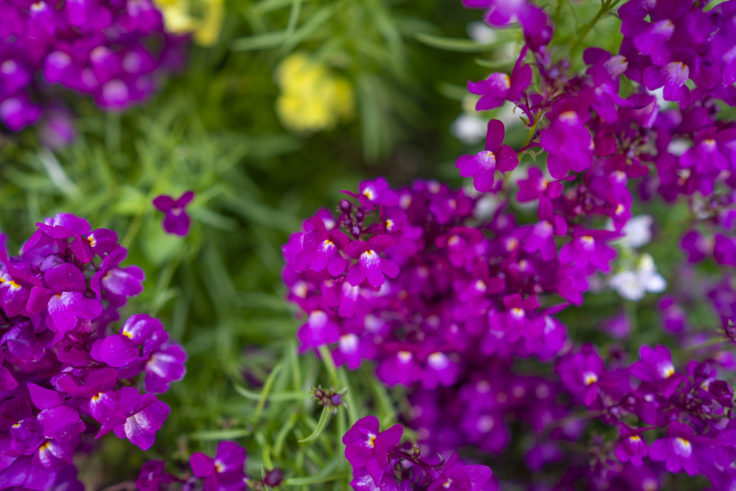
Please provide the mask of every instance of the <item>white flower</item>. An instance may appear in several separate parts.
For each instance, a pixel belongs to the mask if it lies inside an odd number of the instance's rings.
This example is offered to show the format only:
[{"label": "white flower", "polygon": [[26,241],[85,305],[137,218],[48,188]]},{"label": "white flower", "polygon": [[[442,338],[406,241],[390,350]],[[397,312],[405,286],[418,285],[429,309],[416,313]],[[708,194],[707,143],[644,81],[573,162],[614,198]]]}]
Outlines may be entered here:
[{"label": "white flower", "polygon": [[623,297],[629,300],[637,301],[643,298],[646,292],[662,292],[666,287],[666,281],[656,270],[656,266],[651,256],[647,254],[641,256],[637,269],[633,271],[622,271],[612,276],[609,280],[609,284]]},{"label": "white flower", "polygon": [[494,30],[485,23],[480,21],[473,21],[468,24],[467,29],[468,34],[471,39],[479,43],[485,44],[490,43],[496,40],[497,36]]},{"label": "white flower", "polygon": [[620,239],[623,244],[631,248],[637,248],[646,244],[650,241],[652,236],[651,229],[653,221],[652,217],[648,215],[641,215],[630,219],[623,228],[624,236]]},{"label": "white flower", "polygon": [[679,157],[685,153],[692,145],[686,140],[682,138],[674,138],[669,144],[667,148],[667,152]]},{"label": "white flower", "polygon": [[451,124],[451,131],[454,136],[464,143],[469,144],[474,144],[479,142],[485,138],[487,130],[487,120],[476,115],[472,114],[462,114]]}]

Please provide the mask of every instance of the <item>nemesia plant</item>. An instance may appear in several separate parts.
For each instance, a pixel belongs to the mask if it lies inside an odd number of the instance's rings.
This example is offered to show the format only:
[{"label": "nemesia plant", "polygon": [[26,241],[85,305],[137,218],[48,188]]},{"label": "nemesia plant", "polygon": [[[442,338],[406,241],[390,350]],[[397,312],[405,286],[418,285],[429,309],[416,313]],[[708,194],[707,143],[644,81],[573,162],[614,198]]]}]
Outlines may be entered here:
[{"label": "nemesia plant", "polygon": [[73,136],[73,128],[64,100],[62,88],[91,97],[97,105],[106,110],[122,110],[149,97],[157,88],[159,74],[182,65],[187,38],[165,32],[161,13],[150,0],[130,0],[20,1],[3,0],[0,4],[0,18],[5,19],[0,28],[0,121],[9,131],[17,131],[41,121],[45,124],[42,134],[48,145],[56,146],[68,142]]},{"label": "nemesia plant", "polygon": [[[230,101],[238,110],[193,116],[201,132],[165,124],[106,126],[100,172],[109,181],[127,172],[124,154],[140,147],[139,183],[157,190],[157,182],[201,179],[196,221],[209,233],[188,235],[193,192],[149,198],[133,186],[121,184],[111,212],[131,215],[125,243],[141,239],[145,258],[161,266],[152,305],[163,320],[171,307],[176,338],[185,333],[204,397],[176,388],[168,405],[160,397],[185,375],[186,354],[155,317],[129,310],[143,289],[144,270],[125,263],[127,252],[111,229],[92,229],[87,220],[65,213],[43,220],[16,256],[0,248],[0,487],[14,489],[80,489],[102,478],[86,475],[86,464],[125,447],[135,452],[131,463],[146,462],[115,489],[344,489],[374,490],[736,489],[736,428],[733,395],[736,331],[734,208],[736,1],[620,0],[569,3],[523,0],[463,0],[465,7],[478,10],[470,42],[415,31],[422,23],[392,21],[392,1],[256,2],[243,8],[249,34],[210,56],[202,101]],[[0,10],[20,22],[1,26],[0,69],[0,116],[11,131],[42,120],[56,143],[72,138],[69,115],[52,85],[88,93],[103,107],[121,108],[151,93],[154,80],[187,39],[168,33],[188,31],[201,42],[214,41],[222,1],[141,0],[0,2]],[[322,142],[341,155],[351,140],[334,145],[328,130],[357,111],[366,142],[394,137],[387,103],[398,102],[376,74],[404,79],[404,67],[431,74],[396,55],[407,32],[427,45],[493,53],[493,60],[477,59],[487,72],[461,88],[437,83],[437,89],[477,108],[460,134],[466,146],[447,167],[464,189],[428,177],[394,185],[382,177],[365,180],[307,219],[282,248],[288,309],[270,295],[257,292],[266,278],[252,273],[257,262],[275,278],[273,244],[295,227],[286,210],[300,209],[310,198],[284,190],[295,176],[268,177],[270,157],[298,147],[308,161]],[[56,187],[93,207],[78,179],[43,160],[39,159]],[[257,131],[242,137],[239,110],[258,97],[267,101],[268,115],[247,113]],[[277,77],[269,100],[257,91],[263,81],[239,71],[246,65]],[[124,440],[100,449],[94,442],[109,432]],[[183,118],[156,105],[156,122]],[[599,37],[589,42],[602,22],[620,37]],[[170,443],[161,445],[163,425],[171,414]],[[270,134],[277,121],[299,135]],[[259,164],[243,173],[236,163],[253,157]],[[194,84],[184,86],[177,102],[192,99]],[[135,131],[146,135],[133,145],[120,145]],[[327,65],[343,68],[351,83],[331,72]],[[418,115],[409,99],[399,113]],[[239,27],[228,17],[223,38]],[[7,173],[21,187],[23,173]],[[211,23],[195,18],[209,10]],[[232,79],[213,76],[232,69]]]},{"label": "nemesia plant", "polygon": [[[599,322],[612,336],[595,345],[572,334],[561,321],[572,305],[585,310],[587,302],[611,287],[630,303],[668,288],[651,254],[638,252],[656,225],[641,216],[632,221],[634,207],[655,206],[658,200],[684,203],[694,228],[679,237],[691,264],[710,257],[719,265],[734,266],[733,217],[734,122],[718,116],[722,106],[735,105],[730,53],[736,49],[736,38],[729,35],[736,13],[735,2],[602,1],[599,13],[575,42],[576,47],[599,19],[617,10],[623,39],[618,53],[591,46],[583,51],[584,72],[574,72],[563,48],[554,43],[554,23],[544,10],[528,1],[464,0],[466,7],[484,9],[486,23],[499,28],[518,21],[525,41],[510,73],[495,73],[467,88],[478,97],[476,110],[487,111],[512,103],[529,133],[516,150],[505,144],[504,123],[491,119],[484,151],[459,157],[455,165],[481,195],[452,190],[436,181],[417,181],[407,188],[392,189],[383,178],[364,182],[333,212],[321,209],[284,247],[287,296],[303,310],[305,321],[296,334],[303,352],[314,350],[353,371],[369,360],[382,384],[405,386],[411,408],[402,413],[408,426],[415,430],[424,455],[450,456],[457,450],[474,461],[507,462],[513,449],[527,472],[493,476],[500,482],[534,489],[583,487],[595,489],[658,489],[672,484],[672,473],[704,477],[716,489],[728,489],[736,483],[735,448],[729,435],[733,424],[732,356],[722,350],[726,338],[734,339],[733,286],[728,272],[720,283],[688,266],[688,274],[713,286],[688,292],[689,301],[710,301],[722,324],[722,333],[699,331],[686,319],[684,292],[675,290],[659,302],[664,331],[687,334],[664,345],[618,343],[632,335],[631,315]],[[415,477],[391,472],[375,421],[360,420],[346,435],[346,446],[361,441],[374,460],[357,458],[348,451],[356,489],[402,489]],[[493,203],[489,214],[483,200]],[[399,443],[392,435],[388,447]]]},{"label": "nemesia plant", "polygon": [[169,406],[156,397],[185,375],[186,353],[172,340],[160,321],[146,314],[132,314],[119,327],[120,309],[143,290],[144,272],[136,266],[121,266],[127,253],[112,229],[92,229],[86,220],[69,214],[58,214],[37,224],[36,232],[24,243],[19,255],[11,256],[6,249],[4,235],[0,247],[0,440],[0,488],[42,489],[81,486],[76,480],[75,458],[99,438],[110,432],[144,450],[149,449],[170,411]]}]

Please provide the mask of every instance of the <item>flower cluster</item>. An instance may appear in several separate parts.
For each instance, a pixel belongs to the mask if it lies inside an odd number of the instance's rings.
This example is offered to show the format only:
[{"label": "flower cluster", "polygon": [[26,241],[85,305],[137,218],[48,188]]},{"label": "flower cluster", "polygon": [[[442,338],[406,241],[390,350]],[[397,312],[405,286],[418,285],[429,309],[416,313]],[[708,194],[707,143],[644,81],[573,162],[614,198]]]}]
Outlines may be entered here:
[{"label": "flower cluster", "polygon": [[69,214],[60,214],[37,224],[37,230],[23,246],[19,255],[10,257],[3,242],[0,248],[0,443],[0,487],[18,487],[26,489],[45,489],[73,480],[75,473],[73,459],[80,445],[111,432],[145,450],[153,445],[156,433],[171,411],[155,394],[166,392],[170,384],[184,377],[186,354],[180,346],[172,342],[160,321],[145,314],[136,314],[127,318],[117,334],[110,330],[119,317],[118,310],[143,290],[144,272],[136,266],[121,266],[128,251],[119,245],[116,232],[106,229],[92,230],[86,220]]},{"label": "flower cluster", "polygon": [[373,490],[378,489],[390,491],[409,490],[448,490],[476,491],[497,489],[492,481],[492,470],[485,465],[466,465],[459,461],[456,454],[446,461],[439,458],[430,458],[422,457],[419,447],[400,444],[404,428],[398,424],[381,432],[378,419],[373,416],[366,416],[355,423],[345,434],[342,439],[345,446],[345,455],[353,470],[353,480],[351,484],[355,490]]},{"label": "flower cluster", "polygon": [[675,369],[669,350],[663,346],[642,346],[639,351],[639,360],[629,365],[611,360],[606,364],[592,345],[586,345],[558,360],[557,371],[564,387],[576,403],[584,405],[592,414],[616,431],[596,442],[592,453],[598,461],[590,478],[602,482],[630,482],[632,472],[639,476],[647,475],[659,486],[666,471],[672,473],[684,472],[691,476],[702,474],[718,489],[728,489],[736,485],[736,473],[732,465],[736,451],[736,441],[731,437],[735,427],[733,393],[731,384],[718,378],[714,364],[692,361],[682,370]]},{"label": "flower cluster", "polygon": [[1,0],[0,17],[3,21],[0,31],[0,122],[13,132],[35,123],[46,113],[47,129],[52,143],[60,143],[70,138],[73,133],[54,86],[60,86],[92,97],[99,106],[106,109],[123,109],[150,96],[156,88],[156,73],[181,65],[186,38],[172,35],[165,31],[161,14],[150,0],[79,0],[62,2],[42,0],[36,2]]},{"label": "flower cluster", "polygon": [[[736,49],[735,38],[726,36],[735,18],[733,2],[725,2],[705,12],[705,3],[631,0],[620,9],[624,39],[619,55],[592,47],[584,51],[585,75],[568,74],[565,60],[554,63],[544,44],[530,37],[541,30],[529,28],[538,9],[528,2],[466,1],[466,6],[487,9],[486,21],[498,27],[518,19],[527,41],[510,75],[498,72],[467,88],[478,97],[477,110],[490,110],[510,101],[519,109],[530,132],[520,154],[546,155],[546,169],[529,163],[526,179],[518,180],[517,203],[535,203],[539,222],[548,221],[548,234],[560,236],[538,248],[540,257],[588,264],[596,271],[607,273],[615,253],[606,242],[623,235],[624,262],[636,267],[613,274],[608,283],[627,299],[640,300],[646,291],[661,292],[666,286],[650,255],[633,252],[650,239],[651,225],[646,219],[631,223],[632,183],[638,183],[639,196],[646,201],[656,193],[671,202],[682,194],[688,196],[692,216],[714,239],[693,230],[681,239],[692,263],[711,255],[719,264],[736,265],[733,244],[726,231],[733,229],[733,123],[717,121],[718,99],[732,105],[727,51]],[[436,391],[425,387],[413,391],[410,421],[430,449],[444,452],[468,445],[499,455],[510,444],[512,424],[526,423],[535,437],[526,441],[525,467],[535,472],[551,473],[550,463],[565,463],[558,486],[567,489],[585,483],[594,488],[656,489],[665,482],[666,473],[704,474],[718,490],[732,487],[734,454],[729,438],[734,398],[729,384],[716,378],[714,364],[730,359],[717,350],[711,362],[691,361],[681,373],[676,371],[667,348],[642,346],[639,361],[627,366],[625,352],[613,344],[605,361],[591,344],[577,347],[568,344],[555,350],[556,375],[544,375],[545,367],[519,363],[521,353],[515,353],[512,364],[495,352],[449,388]],[[489,122],[486,149],[475,156],[461,156],[456,163],[463,177],[472,177],[478,191],[510,196],[505,184],[495,180],[497,168],[487,164],[486,151],[496,156],[499,122]],[[733,338],[733,288],[727,279],[709,294],[728,337]],[[682,332],[688,322],[675,297],[667,296],[659,303],[664,325],[668,332]],[[587,420],[593,417],[609,427],[608,435],[596,436],[583,453],[566,450],[565,442],[580,442],[593,427]],[[625,338],[631,326],[617,318],[611,332]],[[676,28],[690,37],[686,44],[671,35]],[[587,408],[585,415],[574,414],[576,404]],[[627,86],[627,97],[619,96],[622,80]],[[602,227],[606,217],[614,233]],[[539,485],[552,482],[548,473]],[[537,376],[521,375],[531,368]],[[529,54],[535,63],[524,64]],[[649,92],[663,88],[661,95]],[[522,291],[520,303],[528,300]]]},{"label": "flower cluster", "polygon": [[246,459],[246,450],[235,443],[230,441],[222,441],[218,445],[215,457],[210,457],[203,453],[197,452],[191,455],[190,462],[192,476],[184,479],[175,476],[165,471],[165,462],[158,460],[147,461],[142,467],[136,483],[136,488],[142,491],[157,491],[164,487],[176,484],[187,489],[203,489],[207,491],[214,491],[222,489],[237,490],[246,488],[246,481],[247,477],[244,472],[244,467]]},{"label": "flower cluster", "polygon": [[428,389],[452,385],[493,355],[508,359],[533,356],[548,359],[564,348],[567,330],[554,315],[566,304],[557,304],[556,295],[578,304],[587,288],[586,278],[597,271],[607,271],[615,252],[605,241],[614,234],[576,228],[558,256],[556,239],[570,232],[564,218],[545,210],[539,223],[517,224],[513,215],[500,208],[489,217],[481,218],[482,205],[462,191],[454,191],[434,181],[418,181],[408,188],[393,191],[383,179],[362,183],[354,201],[342,200],[337,218],[325,209],[304,223],[303,231],[293,235],[283,249],[287,262],[284,274],[290,300],[298,304],[308,316],[297,334],[303,351],[329,345],[336,363],[355,370],[364,360],[375,360],[378,378],[388,385],[422,386]]},{"label": "flower cluster", "polygon": [[[658,197],[670,202],[686,195],[693,229],[680,238],[691,264],[711,256],[718,264],[736,266],[736,242],[730,236],[734,223],[736,125],[717,119],[721,103],[734,104],[732,56],[736,40],[731,34],[736,8],[733,0],[708,8],[704,2],[630,0],[619,9],[624,38],[619,54],[592,47],[584,50],[585,73],[570,73],[568,59],[556,60],[548,47],[554,28],[544,11],[528,1],[464,0],[465,6],[484,9],[491,27],[520,23],[526,41],[510,73],[495,73],[468,86],[481,112],[514,104],[529,132],[523,147],[516,151],[504,143],[506,127],[499,120],[488,121],[485,149],[457,159],[459,175],[472,179],[476,191],[491,195],[478,198],[433,181],[417,181],[408,188],[394,190],[382,179],[364,182],[339,205],[336,214],[321,209],[284,247],[289,298],[303,310],[306,320],[297,333],[303,351],[327,346],[337,364],[356,369],[365,359],[375,362],[377,377],[387,385],[407,385],[412,408],[406,421],[416,432],[425,452],[447,456],[460,447],[498,456],[509,450],[514,428],[523,425],[533,430],[523,441],[524,475],[504,475],[510,481],[573,488],[586,483],[592,488],[657,489],[671,472],[705,476],[719,490],[733,485],[733,394],[730,384],[716,378],[715,366],[734,363],[721,351],[697,351],[707,361],[690,361],[678,372],[667,348],[643,346],[633,364],[623,347],[611,341],[603,358],[593,344],[573,345],[557,315],[568,303],[580,305],[600,274],[611,276],[597,285],[609,286],[631,302],[668,287],[649,254],[638,250],[650,240],[654,226],[651,216],[632,217],[633,202]],[[361,451],[351,457],[356,486],[380,487],[413,466],[406,452],[392,462],[385,448],[399,446],[399,428],[379,433],[377,420],[361,420],[344,440]],[[736,290],[727,277],[709,295],[728,339],[736,339]],[[662,297],[658,306],[666,333],[684,333],[691,327],[677,295]],[[633,327],[620,315],[601,327],[618,340],[625,340]],[[687,333],[679,347],[704,337]],[[525,168],[520,179],[506,179],[517,167]],[[575,450],[569,447],[589,436],[592,441]],[[602,14],[616,2],[602,2]]]},{"label": "flower cluster", "polygon": [[193,453],[190,458],[191,475],[178,477],[165,470],[165,461],[153,460],[144,463],[135,484],[137,489],[143,491],[157,491],[170,488],[183,489],[203,489],[207,491],[252,489],[258,491],[266,490],[272,487],[277,487],[283,482],[283,471],[278,468],[264,471],[262,480],[251,479],[244,471],[246,459],[246,450],[235,442],[229,441],[221,441],[218,445],[214,458],[200,452]]},{"label": "flower cluster", "polygon": [[[736,124],[718,119],[720,104],[736,105],[733,23],[736,18],[736,3],[724,2],[707,9],[708,2],[630,0],[619,9],[623,39],[618,55],[598,48],[587,48],[583,58],[588,67],[584,75],[570,74],[565,69],[565,60],[554,63],[544,45],[529,39],[533,30],[524,19],[538,9],[525,2],[513,2],[513,8],[502,1],[465,1],[469,7],[490,9],[486,20],[493,25],[504,25],[503,19],[518,19],[528,39],[511,74],[493,73],[487,79],[467,85],[470,92],[479,96],[477,110],[488,110],[510,101],[520,109],[531,132],[525,152],[540,148],[547,153],[547,170],[559,195],[551,197],[555,212],[587,214],[594,210],[611,217],[619,230],[630,216],[631,196],[625,191],[611,198],[603,183],[614,180],[625,188],[627,181],[636,179],[641,197],[647,200],[655,193],[670,202],[683,195],[688,198],[695,227],[682,237],[682,245],[693,263],[711,255],[718,264],[736,266],[736,243],[729,234],[734,221],[734,175]],[[532,90],[533,69],[523,62],[531,51],[538,82]],[[475,178],[476,189],[487,192],[486,180],[480,182]],[[468,157],[457,160],[463,176],[469,175],[463,168]],[[539,169],[529,166],[530,177],[540,175]],[[529,200],[523,186],[517,200]],[[622,83],[626,85],[626,97],[620,96]],[[489,127],[489,139],[498,131]]]}]

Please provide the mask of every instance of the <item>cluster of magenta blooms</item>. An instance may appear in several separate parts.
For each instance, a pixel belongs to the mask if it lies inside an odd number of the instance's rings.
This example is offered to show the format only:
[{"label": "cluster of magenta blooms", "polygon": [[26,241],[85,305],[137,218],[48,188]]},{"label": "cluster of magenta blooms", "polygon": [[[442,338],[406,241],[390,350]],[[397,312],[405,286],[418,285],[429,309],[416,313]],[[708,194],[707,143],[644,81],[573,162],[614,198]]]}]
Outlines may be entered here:
[{"label": "cluster of magenta blooms", "polygon": [[108,229],[92,229],[87,221],[71,214],[60,214],[38,223],[36,231],[23,245],[19,255],[9,256],[3,235],[0,249],[0,489],[84,489],[76,477],[75,454],[91,450],[95,440],[110,432],[144,450],[153,446],[156,433],[169,415],[170,407],[156,397],[185,375],[186,354],[179,345],[171,341],[161,322],[145,314],[133,314],[122,321],[119,312],[129,299],[141,293],[144,274],[139,267],[122,265],[128,252],[119,243],[116,233]]},{"label": "cluster of magenta blooms", "polygon": [[105,109],[119,110],[146,99],[156,90],[158,74],[179,67],[182,63],[188,38],[165,32],[161,11],[149,0],[0,0],[0,122],[11,131],[17,131],[41,121],[43,125],[41,135],[45,143],[55,147],[73,140],[74,130],[64,91],[72,91],[92,98],[97,105]]},{"label": "cluster of magenta blooms", "polygon": [[[716,371],[736,367],[732,355],[716,348],[697,349],[696,342],[712,340],[687,322],[686,306],[705,291],[723,324],[722,338],[736,339],[736,293],[728,269],[717,283],[699,277],[692,264],[708,259],[721,266],[736,266],[736,123],[718,118],[721,106],[736,104],[736,1],[711,5],[691,0],[629,0],[618,9],[623,40],[618,54],[592,47],[584,51],[585,74],[574,74],[549,44],[555,28],[543,10],[527,1],[464,0],[465,7],[484,9],[486,22],[497,28],[518,20],[526,42],[510,74],[498,73],[467,85],[482,112],[513,103],[530,133],[525,146],[516,151],[504,144],[504,124],[491,119],[483,151],[457,159],[460,175],[471,179],[478,194],[452,190],[435,181],[417,181],[407,188],[392,189],[383,178],[361,183],[357,193],[348,192],[335,211],[321,210],[284,246],[287,295],[306,315],[297,335],[303,352],[328,346],[336,363],[354,369],[370,361],[381,383],[406,386],[412,406],[404,421],[416,431],[421,451],[400,446],[400,428],[379,433],[377,420],[364,417],[345,435],[346,455],[353,467],[355,489],[404,489],[452,484],[454,478],[431,467],[438,454],[465,484],[456,489],[493,489],[507,482],[535,489],[661,489],[675,473],[705,477],[716,490],[736,487],[736,427],[732,388]],[[659,306],[664,332],[679,333],[673,344],[689,348],[676,365],[667,347],[642,345],[637,353],[628,353],[613,341],[602,347],[573,341],[557,314],[571,305],[581,306],[598,278],[610,272],[634,203],[644,205],[656,200],[688,203],[692,226],[679,241],[689,261],[680,270],[690,287],[662,297]],[[457,467],[456,449],[471,459],[503,458],[508,451],[520,452],[526,472],[502,480],[471,467]],[[534,156],[515,185],[507,178],[518,168],[520,155]],[[490,196],[496,207],[489,211],[483,201]],[[534,219],[525,214],[530,206],[537,211]]]}]

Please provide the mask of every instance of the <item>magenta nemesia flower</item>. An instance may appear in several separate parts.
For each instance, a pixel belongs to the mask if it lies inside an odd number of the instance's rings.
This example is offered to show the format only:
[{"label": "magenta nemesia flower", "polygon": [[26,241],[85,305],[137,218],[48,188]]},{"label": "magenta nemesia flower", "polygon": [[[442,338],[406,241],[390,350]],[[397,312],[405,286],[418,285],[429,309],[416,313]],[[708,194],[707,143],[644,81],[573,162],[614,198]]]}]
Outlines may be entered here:
[{"label": "magenta nemesia flower", "polygon": [[675,473],[679,472],[683,469],[690,477],[699,473],[699,466],[694,441],[693,442],[694,432],[690,426],[677,422],[669,424],[668,432],[669,436],[653,442],[650,448],[649,454],[652,460],[664,462],[668,471]]},{"label": "magenta nemesia flower", "polygon": [[489,110],[501,106],[506,100],[517,101],[530,85],[532,77],[532,68],[528,65],[518,63],[514,68],[510,76],[504,73],[493,73],[486,79],[475,83],[468,81],[468,91],[481,96],[476,105],[476,110],[479,111]]},{"label": "magenta nemesia flower", "polygon": [[485,149],[474,156],[464,155],[457,159],[456,166],[460,171],[461,177],[473,177],[474,188],[481,192],[487,192],[493,190],[495,170],[506,172],[514,170],[518,164],[518,157],[516,153],[510,146],[502,144],[505,130],[502,122],[498,120],[490,120],[488,126]]},{"label": "magenta nemesia flower", "polygon": [[383,284],[386,276],[394,279],[399,273],[399,267],[391,260],[380,256],[379,252],[382,252],[393,244],[393,240],[387,235],[379,235],[372,238],[367,242],[358,241],[352,242],[346,247],[346,252],[350,257],[359,259],[357,263],[350,267],[347,277],[347,282],[354,286],[358,286],[366,280],[373,288],[380,288]]},{"label": "magenta nemesia flower", "polygon": [[246,457],[246,450],[235,443],[230,441],[223,441],[218,444],[216,455],[212,458],[200,452],[193,453],[190,458],[190,463],[194,476],[204,480],[204,487],[206,491],[246,489],[244,468]]},{"label": "magenta nemesia flower", "polygon": [[155,434],[160,428],[170,412],[169,406],[151,394],[140,394],[136,388],[126,387],[117,391],[101,392],[90,398],[89,407],[90,414],[102,425],[97,438],[112,430],[118,438],[125,438],[143,450],[147,450],[154,444]]},{"label": "magenta nemesia flower", "polygon": [[434,478],[434,482],[428,487],[428,491],[440,491],[444,490],[465,491],[478,491],[486,489],[488,481],[492,478],[492,472],[489,467],[481,465],[465,465],[458,460],[457,455],[453,455],[443,466],[438,475]]},{"label": "magenta nemesia flower", "polygon": [[166,342],[168,335],[159,322],[145,315],[131,316],[119,334],[110,334],[109,325],[120,319],[118,309],[142,290],[143,271],[135,266],[122,266],[127,250],[119,245],[116,232],[106,229],[92,230],[88,221],[70,214],[57,214],[38,223],[36,231],[24,244],[19,255],[11,256],[5,247],[4,236],[0,235],[0,315],[4,323],[0,330],[0,488],[81,490],[74,462],[85,432],[99,436],[112,432],[143,449],[149,449],[171,409],[150,393],[141,394],[132,384],[143,384],[147,392],[164,392],[172,382],[183,377],[186,355],[178,345]]},{"label": "magenta nemesia flower", "polygon": [[634,465],[640,466],[643,462],[643,458],[647,457],[648,453],[648,448],[646,443],[639,434],[634,433],[622,437],[616,447],[615,452],[617,458],[622,462],[630,462]]},{"label": "magenta nemesia flower", "polygon": [[560,104],[559,108],[550,116],[551,124],[542,134],[540,138],[540,145],[549,153],[547,159],[548,169],[551,176],[557,179],[564,178],[570,170],[580,172],[589,168],[593,159],[593,140],[585,125],[587,118],[580,109],[577,101],[571,101],[566,104]]},{"label": "magenta nemesia flower", "polygon": [[160,211],[165,213],[163,228],[167,233],[184,236],[188,233],[191,223],[190,218],[186,212],[186,207],[193,199],[196,194],[192,191],[186,191],[179,198],[175,199],[168,195],[159,195],[153,201],[153,205]]}]

